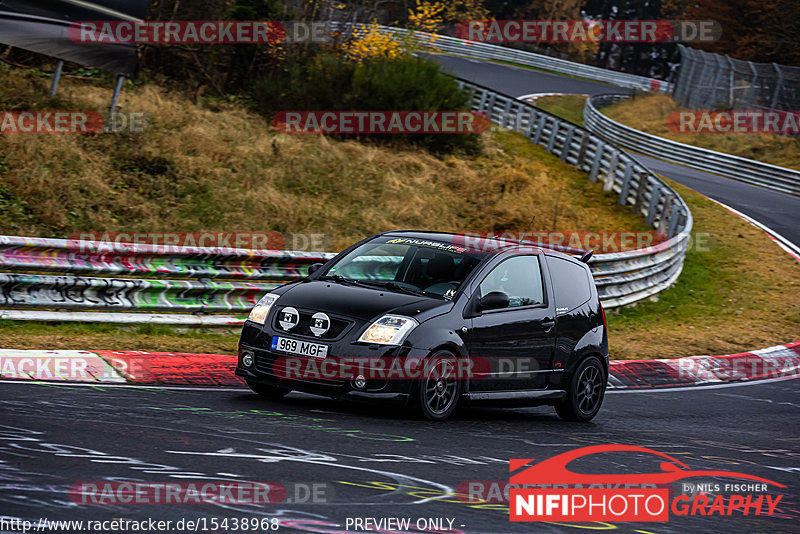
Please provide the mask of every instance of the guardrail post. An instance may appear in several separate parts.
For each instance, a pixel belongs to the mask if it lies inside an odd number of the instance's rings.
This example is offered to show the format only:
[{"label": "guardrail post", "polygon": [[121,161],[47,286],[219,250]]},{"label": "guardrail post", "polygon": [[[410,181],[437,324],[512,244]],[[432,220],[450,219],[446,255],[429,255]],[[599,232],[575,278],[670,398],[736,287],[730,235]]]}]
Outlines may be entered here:
[{"label": "guardrail post", "polygon": [[488,115],[491,122],[496,97],[495,93],[491,93],[489,99],[488,106],[487,104]]},{"label": "guardrail post", "polygon": [[639,172],[638,184],[635,201],[633,207],[633,211],[637,214],[641,214],[642,206],[649,181],[649,177],[647,172]]},{"label": "guardrail post", "polygon": [[535,144],[540,144],[541,135],[543,133],[547,118],[547,115],[541,112],[535,134],[531,141]]},{"label": "guardrail post", "polygon": [[605,151],[606,144],[603,140],[599,140],[595,149],[594,156],[590,173],[590,182],[596,182],[598,173],[600,168],[602,159]]},{"label": "guardrail post", "polygon": [[535,125],[538,119],[538,113],[535,109],[528,108],[529,113],[527,129],[524,135],[529,139],[531,139],[533,135]]},{"label": "guardrail post", "polygon": [[113,127],[114,116],[118,101],[125,77],[122,75],[118,75],[116,81],[115,87],[113,93],[109,112],[111,117]]},{"label": "guardrail post", "polygon": [[666,233],[671,239],[675,234],[675,230],[679,221],[681,213],[678,204],[673,204],[671,213],[669,217],[668,228]]},{"label": "guardrail post", "polygon": [[626,205],[628,193],[632,176],[634,163],[631,161],[627,161],[625,166],[622,184],[618,202],[621,205]]},{"label": "guardrail post", "polygon": [[611,156],[609,164],[609,168],[605,178],[604,185],[604,191],[611,191],[616,177],[616,169],[618,162],[619,151],[614,150]]},{"label": "guardrail post", "polygon": [[578,150],[576,165],[582,171],[590,136],[586,131],[581,131],[581,141]]},{"label": "guardrail post", "polygon": [[489,94],[485,91],[481,89],[481,93],[480,98],[478,104],[478,111],[483,111],[486,104],[487,94]]},{"label": "guardrail post", "polygon": [[546,150],[548,153],[552,153],[553,151],[557,136],[560,129],[561,124],[561,120],[556,120],[554,119],[547,145]]},{"label": "guardrail post", "polygon": [[56,68],[51,85],[49,96],[52,98],[56,95],[60,79],[62,72],[64,61],[60,59],[57,63]]},{"label": "guardrail post", "polygon": [[657,181],[653,187],[648,208],[648,213],[646,217],[646,225],[653,227],[656,214],[662,191],[662,186]]},{"label": "guardrail post", "polygon": [[521,131],[522,127],[522,109],[521,109],[516,112],[515,111],[514,131],[519,132]]},{"label": "guardrail post", "polygon": [[674,194],[668,193],[665,197],[664,205],[661,214],[659,221],[658,226],[662,231],[666,233],[669,221],[669,217],[671,216],[674,199]]},{"label": "guardrail post", "polygon": [[565,138],[564,145],[561,152],[560,158],[562,162],[567,162],[568,157],[570,148],[573,138],[575,130],[575,126],[568,126]]},{"label": "guardrail post", "polygon": [[501,118],[500,125],[502,127],[506,127],[506,122],[510,115],[512,101],[509,99],[506,103],[503,110],[503,114]]}]

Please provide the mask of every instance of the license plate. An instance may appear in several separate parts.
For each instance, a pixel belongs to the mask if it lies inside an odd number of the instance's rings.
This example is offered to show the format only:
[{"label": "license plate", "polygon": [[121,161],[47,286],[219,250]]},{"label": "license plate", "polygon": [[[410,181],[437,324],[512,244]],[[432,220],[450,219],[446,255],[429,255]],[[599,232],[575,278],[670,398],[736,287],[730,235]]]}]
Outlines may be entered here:
[{"label": "license plate", "polygon": [[275,350],[317,358],[324,358],[327,356],[328,346],[326,345],[318,344],[280,337],[272,337],[271,348]]}]

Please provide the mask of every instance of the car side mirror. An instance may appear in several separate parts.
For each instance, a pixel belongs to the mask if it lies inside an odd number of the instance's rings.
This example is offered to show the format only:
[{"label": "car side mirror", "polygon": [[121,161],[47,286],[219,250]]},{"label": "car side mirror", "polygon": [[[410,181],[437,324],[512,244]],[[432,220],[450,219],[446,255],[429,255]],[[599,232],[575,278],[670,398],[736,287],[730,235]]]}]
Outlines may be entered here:
[{"label": "car side mirror", "polygon": [[310,265],[308,269],[308,274],[310,275],[322,268],[324,264],[322,263],[315,263],[311,265]]},{"label": "car side mirror", "polygon": [[499,291],[492,291],[479,299],[479,310],[486,310],[501,309],[509,307],[510,299],[506,293]]}]

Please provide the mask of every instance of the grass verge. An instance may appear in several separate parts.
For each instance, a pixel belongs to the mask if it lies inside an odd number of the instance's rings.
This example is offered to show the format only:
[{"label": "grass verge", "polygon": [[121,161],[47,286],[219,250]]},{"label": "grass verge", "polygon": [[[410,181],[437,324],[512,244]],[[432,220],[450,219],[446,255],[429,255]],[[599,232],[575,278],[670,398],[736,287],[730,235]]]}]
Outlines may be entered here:
[{"label": "grass verge", "polygon": [[587,97],[583,95],[552,95],[538,98],[535,103],[536,106],[542,109],[578,125],[583,126],[583,110]]},{"label": "grass verge", "polygon": [[725,354],[752,350],[800,339],[800,265],[773,242],[761,231],[704,196],[670,180],[665,179],[686,201],[694,217],[695,243],[706,242],[707,246],[691,248],[687,255],[682,274],[675,285],[657,296],[657,300],[648,300],[635,306],[607,313],[609,326],[612,357],[620,359],[645,358],[666,358],[704,354]]},{"label": "grass verge", "polygon": [[[277,134],[262,118],[236,103],[192,99],[152,84],[126,88],[121,97],[121,110],[148,112],[153,124],[148,133],[127,135],[0,135],[0,206],[6,216],[0,218],[0,234],[64,237],[77,232],[303,232],[328,234],[337,250],[369,234],[400,227],[453,231],[524,230],[535,212],[537,230],[644,229],[644,225],[582,174],[517,134],[494,130],[481,135],[483,148],[480,155],[435,157],[422,149],[403,146],[381,146],[355,141],[336,141],[324,136]],[[0,65],[0,108],[5,109],[104,109],[111,89],[100,81],[64,80],[60,90],[63,100],[48,101],[45,81],[32,74]]]}]

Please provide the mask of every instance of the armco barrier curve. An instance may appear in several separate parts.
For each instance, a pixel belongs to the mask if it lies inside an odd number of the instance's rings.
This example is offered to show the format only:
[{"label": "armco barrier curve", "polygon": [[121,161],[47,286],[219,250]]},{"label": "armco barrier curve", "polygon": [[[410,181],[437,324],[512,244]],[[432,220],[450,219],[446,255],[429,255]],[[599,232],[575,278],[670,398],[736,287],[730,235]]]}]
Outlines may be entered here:
[{"label": "armco barrier curve", "polygon": [[[420,50],[455,55],[477,60],[504,61],[568,75],[611,84],[615,86],[655,92],[671,92],[672,84],[656,79],[619,72],[516,49],[504,46],[421,32],[413,32],[414,43]],[[409,31],[405,29],[385,26],[381,26],[379,31],[400,40],[409,35]],[[334,30],[342,30],[355,29],[357,34],[363,31],[369,26],[364,24],[348,24],[331,22]]]},{"label": "armco barrier curve", "polygon": [[614,121],[601,113],[600,109],[627,99],[630,95],[616,94],[605,94],[588,98],[583,111],[584,124],[587,129],[597,135],[624,148],[699,170],[723,176],[768,189],[790,194],[800,196],[800,171],[795,170],[677,142],[640,131]]},{"label": "armco barrier curve", "polygon": [[[244,382],[231,371],[237,362],[237,355],[150,352],[136,351],[24,350],[0,349],[0,379],[7,380],[71,382],[83,382],[93,384],[112,384],[245,387]],[[800,340],[790,343],[749,352],[719,356],[696,356],[671,359],[641,360],[611,360],[608,389],[613,391],[646,390],[704,385],[716,385],[734,382],[796,378],[800,377]]]},{"label": "armco barrier curve", "polygon": [[[334,254],[324,253],[185,247],[163,247],[135,244],[125,245],[69,240],[0,236],[0,309],[0,318],[67,321],[71,320],[194,325],[239,325],[260,296],[280,283],[303,277],[308,265],[329,260]],[[496,124],[519,131],[569,164],[587,172],[591,181],[602,180],[605,190],[617,193],[620,204],[632,206],[650,225],[669,236],[668,240],[648,249],[596,255],[589,261],[603,305],[610,308],[642,300],[670,286],[680,274],[692,226],[692,215],[679,195],[627,154],[577,126],[516,99],[462,80],[461,86],[471,91],[473,108],[490,116]]]},{"label": "armco barrier curve", "polygon": [[561,160],[589,174],[590,182],[602,180],[604,189],[617,194],[619,204],[632,206],[634,213],[644,217],[648,225],[665,233],[670,239],[652,248],[609,254],[597,254],[589,261],[603,306],[610,308],[632,303],[656,294],[674,283],[681,271],[693,223],[691,213],[682,198],[654,174],[626,153],[576,125],[527,103],[476,84],[461,80],[461,86],[471,91],[473,109],[487,114],[494,123],[524,134],[534,143],[543,145],[548,152],[558,155]]}]

